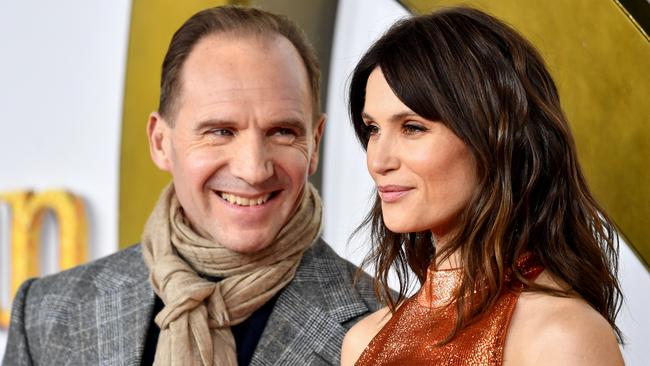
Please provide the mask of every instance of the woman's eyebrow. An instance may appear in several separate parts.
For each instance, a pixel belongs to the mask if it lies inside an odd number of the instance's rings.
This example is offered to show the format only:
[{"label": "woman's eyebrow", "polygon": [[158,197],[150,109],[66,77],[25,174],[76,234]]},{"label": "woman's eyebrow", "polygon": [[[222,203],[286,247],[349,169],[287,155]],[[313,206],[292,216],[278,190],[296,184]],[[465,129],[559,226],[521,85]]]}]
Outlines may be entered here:
[{"label": "woman's eyebrow", "polygon": [[[405,110],[394,114],[389,117],[388,121],[391,122],[398,122],[408,118],[417,117],[421,117],[416,113],[414,112],[409,110]],[[375,120],[372,116],[365,112],[362,112],[362,116],[364,119],[371,120]]]}]

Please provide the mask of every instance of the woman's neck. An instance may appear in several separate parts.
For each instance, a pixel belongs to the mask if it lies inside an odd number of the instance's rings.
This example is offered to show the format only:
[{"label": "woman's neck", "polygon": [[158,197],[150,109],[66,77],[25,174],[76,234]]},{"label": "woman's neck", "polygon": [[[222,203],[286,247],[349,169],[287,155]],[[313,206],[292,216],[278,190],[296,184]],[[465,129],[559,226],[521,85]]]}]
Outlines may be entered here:
[{"label": "woman's neck", "polygon": [[[436,270],[441,270],[454,269],[462,267],[462,262],[459,248],[446,258],[442,258],[436,259]],[[446,237],[435,239],[436,253],[439,253],[444,249],[448,243]]]}]

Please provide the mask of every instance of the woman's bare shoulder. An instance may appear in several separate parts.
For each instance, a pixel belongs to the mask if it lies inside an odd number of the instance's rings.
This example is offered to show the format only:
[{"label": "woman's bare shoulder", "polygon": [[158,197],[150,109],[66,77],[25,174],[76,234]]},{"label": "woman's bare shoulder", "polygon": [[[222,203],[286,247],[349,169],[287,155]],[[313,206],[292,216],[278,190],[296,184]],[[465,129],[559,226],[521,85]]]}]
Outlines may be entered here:
[{"label": "woman's bare shoulder", "polygon": [[358,322],[348,331],[344,339],[341,354],[341,366],[353,365],[370,342],[391,317],[391,313],[388,307],[385,307],[369,315]]},{"label": "woman's bare shoulder", "polygon": [[[561,297],[539,292],[523,292],[518,301],[511,322],[504,352],[504,365],[540,365],[557,364],[586,365],[624,365],[614,331],[606,319],[579,296]],[[536,282],[561,290],[564,286],[545,272]]]}]

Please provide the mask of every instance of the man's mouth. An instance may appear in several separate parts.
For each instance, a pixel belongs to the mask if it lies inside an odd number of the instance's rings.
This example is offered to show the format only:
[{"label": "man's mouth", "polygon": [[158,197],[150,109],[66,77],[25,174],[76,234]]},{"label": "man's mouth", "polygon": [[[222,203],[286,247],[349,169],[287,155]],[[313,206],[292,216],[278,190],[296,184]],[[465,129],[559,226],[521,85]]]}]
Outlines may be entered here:
[{"label": "man's mouth", "polygon": [[237,195],[224,192],[218,192],[219,196],[226,201],[232,204],[240,206],[257,206],[261,205],[265,203],[273,196],[275,192],[271,193],[268,193],[254,197],[247,197],[237,196]]}]

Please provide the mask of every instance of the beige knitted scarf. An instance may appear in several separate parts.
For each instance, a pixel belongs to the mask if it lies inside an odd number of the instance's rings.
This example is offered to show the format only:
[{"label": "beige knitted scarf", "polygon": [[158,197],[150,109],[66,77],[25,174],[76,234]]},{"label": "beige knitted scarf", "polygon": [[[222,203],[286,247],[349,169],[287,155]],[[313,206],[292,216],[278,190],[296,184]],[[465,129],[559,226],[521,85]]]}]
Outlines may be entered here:
[{"label": "beige knitted scarf", "polygon": [[[256,253],[242,254],[230,250],[197,234],[188,223],[171,184],[164,190],[145,227],[142,240],[144,259],[150,271],[150,280],[154,290],[166,305],[154,320],[161,329],[155,356],[154,365],[237,365],[236,349],[231,327],[243,321],[270,299],[292,280],[304,252],[320,235],[322,214],[320,197],[313,186],[307,182],[298,211],[279,232],[271,245]],[[197,272],[205,275],[223,277],[221,281],[215,283],[200,277]]]}]

